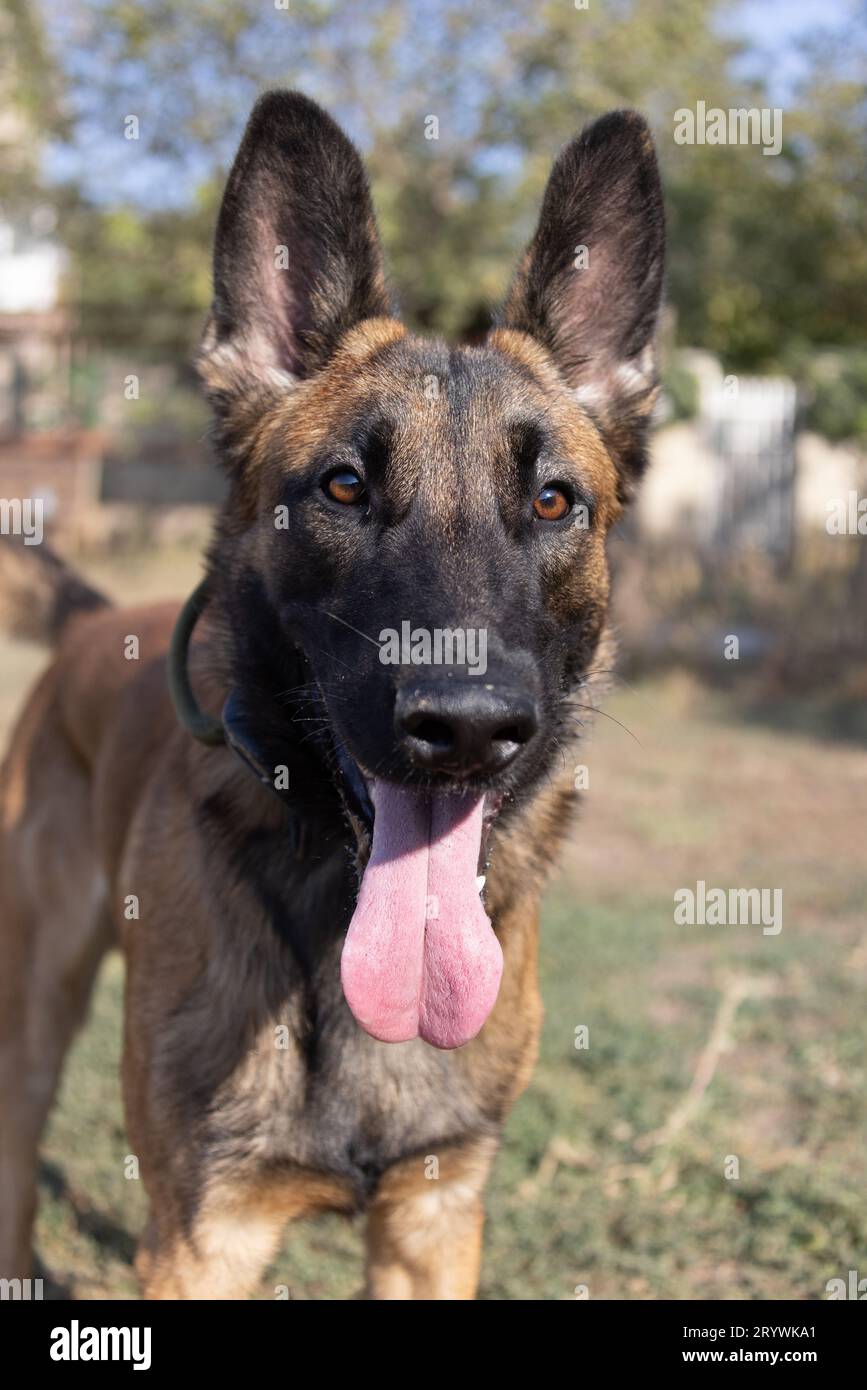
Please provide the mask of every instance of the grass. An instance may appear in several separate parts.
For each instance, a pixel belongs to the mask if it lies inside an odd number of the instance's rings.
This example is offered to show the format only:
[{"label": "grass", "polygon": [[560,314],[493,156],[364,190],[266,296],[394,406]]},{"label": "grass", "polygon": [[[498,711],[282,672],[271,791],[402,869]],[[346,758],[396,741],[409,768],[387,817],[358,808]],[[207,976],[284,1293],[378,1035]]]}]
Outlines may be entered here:
[{"label": "grass", "polygon": [[[867,885],[863,838],[867,801],[867,750],[734,720],[732,704],[677,675],[613,696],[605,708],[641,741],[601,718],[583,756],[591,771],[585,810],[545,906],[540,958],[546,1018],[541,1058],[532,1083],[510,1118],[490,1189],[481,1297],[504,1300],[594,1298],[822,1298],[827,1280],[854,1268],[867,1275],[867,1206],[864,1199],[864,1136],[867,1131],[867,938],[862,917]],[[136,1296],[130,1261],[145,1209],[140,1184],[123,1175],[126,1152],[117,1075],[122,989],[122,962],[112,956],[102,971],[90,1020],[75,1044],[45,1141],[37,1249],[56,1293],[88,1298]],[[293,1298],[340,1299],[354,1295],[361,1281],[361,1226],[328,1218],[292,1227],[260,1293],[264,1299],[286,1284]],[[770,937],[754,926],[675,926],[672,894],[701,878],[710,886],[783,888],[783,931]],[[0,716],[4,718],[39,654],[20,647],[0,686]],[[195,563],[181,556],[172,575],[179,593],[195,581]],[[576,1051],[575,1029],[589,1029],[589,1047]]]}]

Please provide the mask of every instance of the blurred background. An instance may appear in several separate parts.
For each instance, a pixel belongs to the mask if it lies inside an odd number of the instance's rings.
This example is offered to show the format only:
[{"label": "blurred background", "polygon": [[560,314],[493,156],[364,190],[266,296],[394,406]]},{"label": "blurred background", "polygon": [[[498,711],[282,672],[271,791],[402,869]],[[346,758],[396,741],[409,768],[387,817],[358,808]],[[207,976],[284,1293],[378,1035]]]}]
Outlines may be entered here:
[{"label": "blurred background", "polygon": [[[210,239],[223,180],[254,97],[268,85],[297,86],[326,104],[367,157],[385,245],[404,316],[417,328],[471,341],[483,335],[529,233],[554,153],[585,120],[615,106],[638,106],[654,128],[667,194],[671,251],[653,465],[639,503],[612,543],[622,660],[613,695],[586,751],[587,810],[547,907],[542,960],[547,1019],[541,1067],[512,1119],[493,1185],[483,1295],[493,1298],[652,1297],[824,1297],[826,1280],[867,1268],[865,1047],[864,815],[867,801],[867,507],[867,335],[867,6],[860,0],[729,2],[714,0],[435,0],[337,5],[328,0],[0,0],[0,498],[42,497],[48,539],[119,599],[184,594],[193,585],[221,479],[207,456],[207,417],[190,365],[210,295]],[[52,1292],[85,1298],[132,1295],[130,1260],[144,1205],[137,1183],[126,1181],[117,1074],[122,967],[110,959],[48,1135],[38,1243]],[[293,1297],[346,1297],[359,1285],[358,1231],[330,1221],[292,1233],[261,1295],[287,1283]],[[671,895],[700,879],[724,887],[782,887],[786,925],[778,938],[751,927],[675,927]],[[711,107],[781,109],[783,146],[772,158],[758,145],[675,144],[675,111]],[[0,729],[4,737],[45,652],[6,635],[0,638]]]}]

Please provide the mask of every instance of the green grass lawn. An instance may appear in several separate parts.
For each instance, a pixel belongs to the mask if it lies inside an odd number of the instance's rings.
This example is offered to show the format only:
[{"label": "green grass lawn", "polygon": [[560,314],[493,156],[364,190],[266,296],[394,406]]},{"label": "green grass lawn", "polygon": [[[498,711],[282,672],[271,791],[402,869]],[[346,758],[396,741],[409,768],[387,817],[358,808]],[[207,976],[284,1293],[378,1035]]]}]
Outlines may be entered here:
[{"label": "green grass lawn", "polygon": [[[489,1191],[482,1297],[492,1299],[571,1299],[584,1286],[591,1298],[821,1298],[829,1278],[867,1272],[867,1042],[864,824],[867,819],[867,750],[739,723],[731,705],[680,676],[614,695],[605,707],[620,723],[600,718],[584,754],[591,780],[584,811],[545,907],[541,959],[546,1018],[542,1054],[532,1085],[513,1111]],[[71,1056],[46,1140],[36,1248],[57,1292],[83,1298],[135,1296],[130,1258],[145,1209],[139,1183],[124,1179],[125,1141],[117,1076],[123,966],[112,956],[102,972],[90,1019]],[[361,1283],[361,1228],[336,1217],[293,1227],[260,1292],[267,1299],[281,1283],[297,1298],[346,1298]],[[783,889],[783,930],[766,937],[758,926],[675,926],[672,895],[702,878],[711,886]],[[576,1051],[575,1029],[589,1029],[589,1047]]]}]

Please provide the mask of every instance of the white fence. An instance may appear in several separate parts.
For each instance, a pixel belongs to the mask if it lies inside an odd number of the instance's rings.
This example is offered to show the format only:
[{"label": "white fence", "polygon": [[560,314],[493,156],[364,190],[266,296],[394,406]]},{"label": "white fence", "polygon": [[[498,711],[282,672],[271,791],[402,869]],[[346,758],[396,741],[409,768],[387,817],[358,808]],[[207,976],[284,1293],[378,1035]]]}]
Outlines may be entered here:
[{"label": "white fence", "polygon": [[784,378],[726,378],[722,382],[705,385],[701,401],[701,424],[709,446],[719,463],[715,470],[716,503],[712,538],[721,547],[758,547],[784,560],[792,551],[795,521],[795,423],[797,399],[795,384]]}]

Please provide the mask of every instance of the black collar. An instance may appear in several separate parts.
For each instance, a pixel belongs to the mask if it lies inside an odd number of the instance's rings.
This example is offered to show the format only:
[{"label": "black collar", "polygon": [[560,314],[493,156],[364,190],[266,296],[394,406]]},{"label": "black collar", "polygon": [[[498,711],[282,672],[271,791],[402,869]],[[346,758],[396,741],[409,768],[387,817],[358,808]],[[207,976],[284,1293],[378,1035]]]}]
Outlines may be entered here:
[{"label": "black collar", "polygon": [[289,790],[276,786],[274,769],[257,737],[240,691],[234,689],[229,692],[219,720],[202,710],[193,693],[188,670],[188,654],[190,641],[197,621],[207,604],[209,596],[209,581],[205,577],[184,604],[173,631],[167,661],[169,690],[177,717],[182,726],[198,741],[207,746],[227,745],[234,751],[249,770],[289,808],[291,813],[291,831],[296,855],[303,857],[306,851],[306,828],[290,798]]}]

